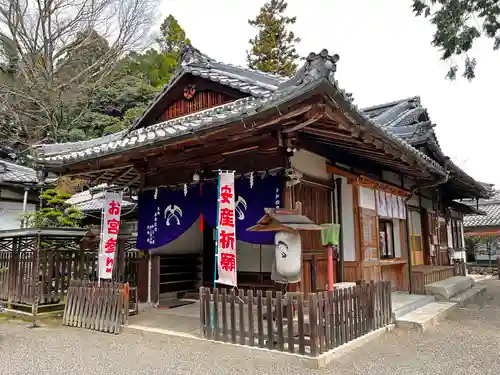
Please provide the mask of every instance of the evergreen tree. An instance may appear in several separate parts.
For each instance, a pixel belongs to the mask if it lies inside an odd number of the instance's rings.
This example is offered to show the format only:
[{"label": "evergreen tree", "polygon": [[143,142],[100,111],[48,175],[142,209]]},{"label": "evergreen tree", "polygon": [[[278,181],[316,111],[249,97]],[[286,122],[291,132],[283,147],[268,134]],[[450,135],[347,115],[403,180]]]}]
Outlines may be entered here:
[{"label": "evergreen tree", "polygon": [[80,210],[67,204],[66,202],[72,195],[58,192],[56,189],[47,189],[40,196],[44,206],[37,211],[30,213],[25,213],[21,215],[22,220],[25,221],[26,226],[32,228],[49,228],[72,227],[77,228],[82,226],[82,222],[84,215]]},{"label": "evergreen tree", "polygon": [[289,17],[284,14],[288,5],[285,0],[271,0],[263,5],[255,19],[249,20],[249,24],[257,28],[258,32],[254,38],[249,40],[251,47],[247,54],[248,67],[258,70],[289,76],[294,74],[297,68],[297,64],[295,61],[299,58],[295,46],[300,40],[293,32],[289,30],[289,26],[295,24],[297,17]]},{"label": "evergreen tree", "polygon": [[160,35],[157,39],[157,43],[159,44],[161,52],[166,53],[171,53],[182,54],[186,44],[190,44],[189,40],[186,36],[185,30],[181,27],[176,19],[173,15],[168,15],[160,27]]},{"label": "evergreen tree", "polygon": [[476,59],[468,55],[475,41],[482,36],[493,39],[493,50],[500,49],[500,6],[498,1],[486,0],[454,0],[450,1],[436,0],[413,0],[413,10],[416,16],[428,17],[435,28],[435,32],[433,36],[432,45],[436,47],[442,51],[441,59],[450,62],[450,68],[447,75],[447,79],[455,79],[459,70],[458,66],[455,62],[456,57],[463,57],[464,65],[462,76],[470,80],[475,77]]},{"label": "evergreen tree", "polygon": [[128,62],[125,69],[128,74],[141,75],[154,87],[161,87],[170,80],[176,69],[180,58],[186,46],[190,44],[190,40],[186,37],[186,33],[173,15],[168,15],[160,27],[160,33],[156,40],[160,50],[150,49],[142,54],[133,53],[128,56]]}]

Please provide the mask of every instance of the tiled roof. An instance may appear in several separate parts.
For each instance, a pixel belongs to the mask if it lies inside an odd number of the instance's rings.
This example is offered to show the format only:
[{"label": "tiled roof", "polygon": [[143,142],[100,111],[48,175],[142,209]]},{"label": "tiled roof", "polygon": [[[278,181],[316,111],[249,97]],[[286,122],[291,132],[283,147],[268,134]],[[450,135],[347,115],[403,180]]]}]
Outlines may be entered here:
[{"label": "tiled roof", "polygon": [[[464,218],[464,226],[467,227],[497,226],[500,226],[500,192],[497,191],[495,195],[491,199],[487,200],[479,200],[478,204],[479,210],[486,212],[485,216],[474,215],[466,216]],[[471,203],[472,207],[476,205],[475,203]]]},{"label": "tiled roof", "polygon": [[3,182],[13,184],[36,184],[38,181],[36,172],[34,169],[16,164],[5,160],[0,160],[0,184]]},{"label": "tiled roof", "polygon": [[[338,87],[334,77],[337,61],[324,50],[319,54],[311,53],[302,68],[291,78],[285,78],[231,65],[219,63],[193,49],[186,54],[178,77],[186,72],[208,78],[249,93],[250,96],[216,107],[142,128],[134,129],[127,134],[117,133],[115,139],[110,140],[109,136],[93,140],[81,145],[70,144],[70,148],[66,149],[64,144],[38,146],[35,150],[35,157],[38,163],[59,165],[65,163],[73,163],[159,142],[220,125],[228,124],[274,107],[280,103],[299,96],[315,87],[327,82],[337,90],[348,105],[348,110],[373,132],[392,145],[404,150],[425,166],[438,173],[444,173],[442,167],[436,162],[407,143],[404,139],[373,120],[361,110],[351,103],[350,97]],[[158,101],[159,97],[154,100],[150,108]],[[173,82],[162,91],[167,91]]]},{"label": "tiled roof", "polygon": [[37,152],[47,157],[54,155],[58,155],[62,153],[75,152],[91,148],[98,146],[102,144],[120,140],[126,133],[126,130],[125,130],[98,138],[82,141],[61,143],[49,144],[42,144],[34,146]]},{"label": "tiled roof", "polygon": [[421,104],[420,97],[413,97],[397,101],[363,109],[365,114],[376,123],[384,127],[399,137],[404,139],[411,144],[416,144],[426,140],[431,137],[435,137],[433,129],[435,125],[431,123],[426,109]]},{"label": "tiled roof", "polygon": [[[426,144],[438,154],[438,158],[441,163],[448,157],[443,153],[434,130],[435,124],[432,123],[426,108],[422,106],[420,97],[416,96],[363,109],[370,119],[400,138],[404,139],[410,144],[416,147],[417,145]],[[486,196],[491,186],[477,181],[472,177],[451,161],[448,161],[448,168],[466,180],[468,184],[475,186],[478,190],[482,190]]]},{"label": "tiled roof", "polygon": [[[86,190],[79,193],[74,194],[71,198],[66,201],[66,203],[80,209],[82,212],[101,211],[104,203],[104,194],[105,190],[109,186],[106,184],[101,184],[94,187],[89,190]],[[133,209],[137,203],[127,199],[122,199],[122,208]]]}]

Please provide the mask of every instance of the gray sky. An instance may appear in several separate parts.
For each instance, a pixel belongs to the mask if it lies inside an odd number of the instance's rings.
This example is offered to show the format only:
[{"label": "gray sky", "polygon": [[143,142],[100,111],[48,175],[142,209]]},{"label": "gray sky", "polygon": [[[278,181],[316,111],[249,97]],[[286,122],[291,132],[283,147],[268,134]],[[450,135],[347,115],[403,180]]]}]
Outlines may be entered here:
[{"label": "gray sky", "polygon": [[[289,0],[289,14],[297,17],[297,22],[293,30],[302,40],[298,47],[299,53],[304,56],[311,52],[318,52],[324,48],[341,56],[336,72],[340,87],[354,94],[355,104],[365,107],[417,95],[421,97],[423,105],[428,108],[431,119],[436,125],[437,136],[443,150],[457,164],[476,179],[500,185],[500,172],[493,169],[495,151],[500,151],[498,121],[493,109],[498,109],[500,104],[495,97],[494,88],[500,86],[500,52],[491,51],[492,41],[483,40],[474,48],[473,55],[479,60],[475,79],[471,84],[462,78],[453,83],[444,79],[448,66],[439,60],[439,52],[430,45],[433,30],[426,20],[413,18],[410,0]],[[257,14],[264,0],[164,0],[161,9],[162,17],[172,14],[177,18],[195,47],[216,60],[244,66],[249,39],[256,34],[246,21]]]}]

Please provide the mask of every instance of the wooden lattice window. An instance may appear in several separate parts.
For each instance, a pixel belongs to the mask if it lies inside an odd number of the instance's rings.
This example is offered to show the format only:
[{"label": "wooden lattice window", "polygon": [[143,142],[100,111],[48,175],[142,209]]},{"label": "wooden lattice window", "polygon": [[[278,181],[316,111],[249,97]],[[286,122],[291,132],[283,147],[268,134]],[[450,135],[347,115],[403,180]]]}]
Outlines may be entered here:
[{"label": "wooden lattice window", "polygon": [[378,252],[379,241],[378,224],[378,218],[376,215],[375,211],[367,210],[363,209],[361,215],[361,237],[362,251],[364,259],[371,261],[379,259]]},{"label": "wooden lattice window", "polygon": [[410,235],[410,246],[412,251],[413,257],[413,263],[417,265],[424,263],[423,254],[422,224],[421,215],[419,211],[411,210],[409,212],[409,218],[408,222]]}]

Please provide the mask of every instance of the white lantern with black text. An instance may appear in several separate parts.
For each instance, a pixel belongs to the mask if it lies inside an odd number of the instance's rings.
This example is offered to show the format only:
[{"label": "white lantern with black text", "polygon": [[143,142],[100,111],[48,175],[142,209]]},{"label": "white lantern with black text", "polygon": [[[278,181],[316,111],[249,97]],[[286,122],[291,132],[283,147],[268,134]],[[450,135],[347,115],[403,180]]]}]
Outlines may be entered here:
[{"label": "white lantern with black text", "polygon": [[294,279],[300,274],[301,268],[301,235],[297,232],[286,232],[282,231],[275,234],[275,255],[276,269],[279,274],[287,279],[291,278]]},{"label": "white lantern with black text", "polygon": [[299,282],[301,275],[301,265],[302,261],[301,256],[302,249],[300,231],[321,231],[322,227],[316,224],[311,220],[302,214],[301,206],[300,202],[296,202],[296,210],[275,208],[266,208],[264,216],[253,226],[247,229],[249,231],[262,232],[275,231],[275,255],[271,275],[271,279],[277,283],[281,283],[286,284]]}]

